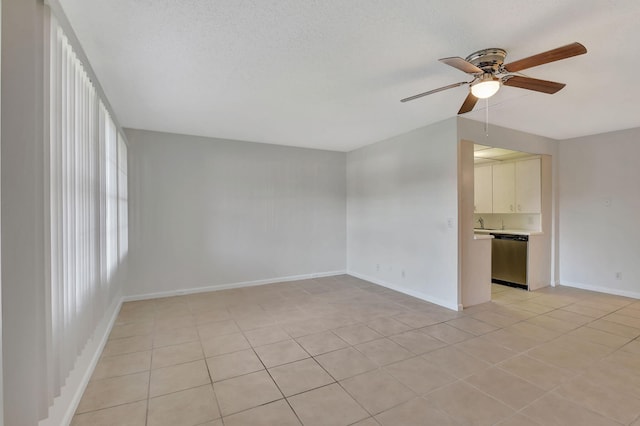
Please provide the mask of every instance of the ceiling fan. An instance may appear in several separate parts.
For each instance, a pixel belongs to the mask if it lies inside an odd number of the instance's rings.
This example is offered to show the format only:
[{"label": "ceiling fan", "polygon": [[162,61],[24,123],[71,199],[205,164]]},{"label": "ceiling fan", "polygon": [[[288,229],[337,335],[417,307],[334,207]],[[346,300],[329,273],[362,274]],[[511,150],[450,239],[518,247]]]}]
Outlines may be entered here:
[{"label": "ceiling fan", "polygon": [[435,93],[467,84],[470,86],[470,91],[457,114],[463,114],[472,110],[479,99],[489,98],[497,92],[501,85],[511,86],[551,94],[555,93],[563,88],[566,84],[532,78],[522,75],[518,75],[520,71],[537,66],[587,53],[586,49],[582,44],[575,42],[574,43],[509,63],[504,64],[507,53],[504,49],[496,48],[482,49],[471,54],[464,59],[460,57],[449,57],[438,60],[473,76],[473,80],[456,83],[422,93],[402,99],[402,103]]}]

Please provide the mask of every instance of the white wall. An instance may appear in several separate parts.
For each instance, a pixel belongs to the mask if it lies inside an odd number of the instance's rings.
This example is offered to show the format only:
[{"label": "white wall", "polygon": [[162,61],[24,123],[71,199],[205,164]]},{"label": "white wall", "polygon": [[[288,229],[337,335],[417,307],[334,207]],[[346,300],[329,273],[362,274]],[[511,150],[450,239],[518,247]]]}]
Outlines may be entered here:
[{"label": "white wall", "polygon": [[126,133],[130,144],[130,264],[128,294],[132,296],[161,294],[200,288],[223,287],[235,284],[345,271],[346,229],[345,153],[270,145],[127,129]]},{"label": "white wall", "polygon": [[352,151],[347,155],[347,184],[348,190],[347,239],[348,273],[454,309],[458,308],[457,177],[457,143],[455,118],[441,122]]},{"label": "white wall", "polygon": [[558,141],[550,138],[490,124],[488,134],[485,131],[485,123],[460,117],[458,117],[458,133],[459,139],[464,139],[479,144],[535,154],[544,154],[553,155],[557,154],[557,147]]},{"label": "white wall", "polygon": [[473,231],[474,189],[474,146],[472,142],[460,139],[458,146],[458,227],[459,255],[458,260],[459,278],[459,290],[458,303],[465,308],[474,305],[491,301],[491,248],[492,240],[491,236],[480,236],[476,239]]},{"label": "white wall", "polygon": [[[640,191],[638,187],[640,180],[640,168],[637,163],[640,156],[640,128],[561,141],[559,146],[560,240],[560,280],[563,284],[636,297],[640,297],[640,264],[637,257],[640,252]],[[621,280],[616,280],[615,272],[621,272]]]}]

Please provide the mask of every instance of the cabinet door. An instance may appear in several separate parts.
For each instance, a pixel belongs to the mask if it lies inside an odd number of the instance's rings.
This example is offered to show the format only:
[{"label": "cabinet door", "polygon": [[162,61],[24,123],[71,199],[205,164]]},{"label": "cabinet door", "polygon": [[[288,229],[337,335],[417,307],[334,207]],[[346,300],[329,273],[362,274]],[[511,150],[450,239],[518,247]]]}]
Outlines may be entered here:
[{"label": "cabinet door", "polygon": [[516,206],[516,213],[541,213],[541,181],[540,158],[533,159],[515,162]]},{"label": "cabinet door", "polygon": [[492,171],[491,165],[479,166],[474,169],[474,213],[493,213],[493,194]]},{"label": "cabinet door", "polygon": [[515,213],[515,168],[514,163],[507,163],[493,165],[492,170],[493,194],[493,213]]}]

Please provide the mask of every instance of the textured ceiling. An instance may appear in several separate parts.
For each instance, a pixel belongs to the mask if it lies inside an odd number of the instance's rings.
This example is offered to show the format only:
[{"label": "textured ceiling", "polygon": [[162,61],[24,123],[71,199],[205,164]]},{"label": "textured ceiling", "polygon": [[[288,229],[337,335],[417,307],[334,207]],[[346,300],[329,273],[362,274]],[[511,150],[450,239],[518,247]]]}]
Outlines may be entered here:
[{"label": "textured ceiling", "polygon": [[[467,93],[465,85],[401,105],[400,98],[467,79],[466,74],[436,61],[439,57],[462,56],[483,48],[500,47],[508,51],[507,62],[577,41],[587,46],[588,54],[524,71],[528,76],[568,83],[564,89],[553,96],[504,86],[489,102],[490,123],[560,139],[640,126],[637,101],[640,97],[638,42],[640,38],[640,0],[514,0],[510,1],[392,0],[60,0],[123,127],[346,151],[454,116]],[[484,100],[466,118],[485,120]]]}]

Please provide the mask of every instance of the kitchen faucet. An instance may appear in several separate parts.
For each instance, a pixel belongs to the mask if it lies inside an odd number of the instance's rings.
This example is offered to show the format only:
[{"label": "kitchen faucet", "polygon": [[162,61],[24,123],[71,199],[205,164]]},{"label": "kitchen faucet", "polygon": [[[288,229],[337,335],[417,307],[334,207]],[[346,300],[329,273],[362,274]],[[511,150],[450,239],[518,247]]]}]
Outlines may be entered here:
[{"label": "kitchen faucet", "polygon": [[482,217],[479,217],[478,221],[480,225],[480,229],[484,229],[484,221]]}]

